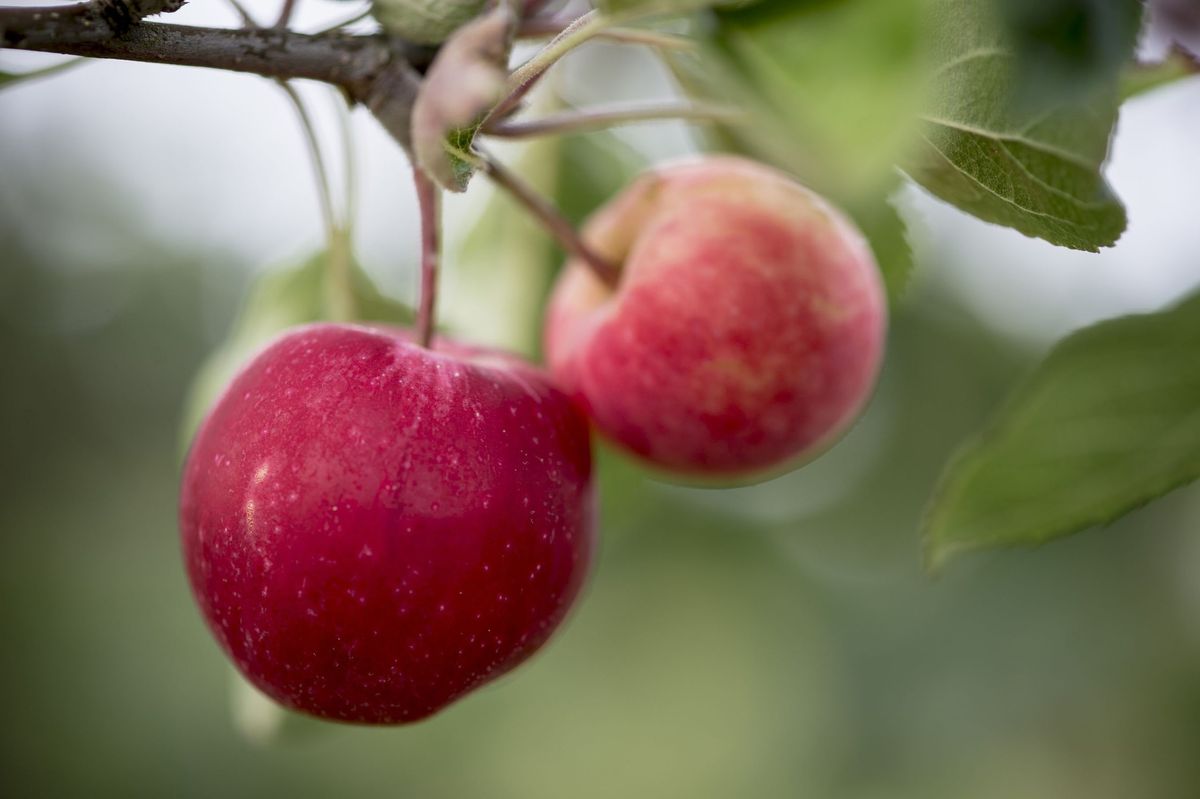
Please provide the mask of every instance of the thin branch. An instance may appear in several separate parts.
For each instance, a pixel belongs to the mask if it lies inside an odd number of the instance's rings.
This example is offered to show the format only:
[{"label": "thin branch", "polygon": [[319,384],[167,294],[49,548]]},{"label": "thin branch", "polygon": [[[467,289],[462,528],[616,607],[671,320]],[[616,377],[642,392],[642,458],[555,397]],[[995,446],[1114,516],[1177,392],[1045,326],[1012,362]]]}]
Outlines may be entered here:
[{"label": "thin branch", "polygon": [[541,50],[512,72],[509,78],[507,95],[488,115],[484,122],[485,126],[492,120],[504,118],[511,112],[554,64],[573,49],[595,36],[609,24],[610,20],[595,10],[576,19]]},{"label": "thin branch", "polygon": [[643,45],[665,50],[694,50],[698,47],[695,40],[680,35],[636,28],[613,27],[598,34],[599,38],[618,43]]},{"label": "thin branch", "polygon": [[344,191],[342,217],[342,225],[348,231],[352,230],[357,216],[357,166],[353,122],[345,96],[335,91],[333,100],[337,114],[342,145],[344,180]]},{"label": "thin branch", "polygon": [[[679,50],[691,50],[696,48],[696,42],[686,36],[638,28],[620,27],[612,27],[596,33],[596,38],[619,43],[644,45],[662,49]],[[519,39],[542,39],[560,35],[575,20],[547,19],[539,19],[535,18],[522,23],[516,34]]]},{"label": "thin branch", "polygon": [[36,45],[69,39],[75,41],[101,41],[122,35],[138,24],[144,17],[177,10],[184,4],[184,0],[92,0],[91,2],[56,6],[0,8],[0,46],[38,49]]},{"label": "thin branch", "polygon": [[277,30],[286,30],[290,22],[298,0],[284,0],[280,13],[274,27]]},{"label": "thin branch", "polygon": [[551,202],[542,197],[519,177],[489,155],[477,153],[479,160],[478,166],[495,184],[504,190],[533,215],[533,216],[570,256],[580,258],[606,286],[614,287],[619,283],[620,269],[595,252],[581,237],[572,225]]},{"label": "thin branch", "polygon": [[318,192],[320,210],[326,233],[327,242],[331,243],[339,224],[334,207],[328,172],[312,119],[305,104],[293,86],[284,81],[280,81],[279,85],[286,95],[297,114],[304,136]]},{"label": "thin branch", "polygon": [[243,4],[238,0],[227,0],[227,2],[239,16],[244,26],[248,28],[257,28],[261,27]]},{"label": "thin branch", "polygon": [[315,35],[329,34],[361,21],[371,16],[373,9],[369,4],[366,8],[356,14],[341,21],[330,25],[315,32]]},{"label": "thin branch", "polygon": [[[311,79],[340,87],[352,101],[368,106],[388,131],[407,150],[410,144],[409,121],[420,73],[431,62],[433,50],[385,35],[309,35],[285,31],[253,29],[214,29],[162,23],[135,22],[130,11],[112,22],[102,10],[122,4],[122,0],[98,0],[60,10],[21,8],[0,8],[0,43],[2,47],[141,62],[215,68],[284,80]],[[131,0],[139,11],[177,5],[180,0]]]},{"label": "thin branch", "polygon": [[47,26],[34,19],[29,27],[17,27],[14,9],[0,8],[0,29],[5,47],[82,56],[222,69],[284,79],[301,78],[326,82],[352,89],[361,87],[381,66],[394,58],[409,59],[414,66],[428,64],[428,51],[378,36],[320,36],[255,29],[216,29],[161,23],[140,23],[123,34],[95,35],[82,19],[78,26]]},{"label": "thin branch", "polygon": [[428,348],[431,344],[435,327],[436,304],[440,250],[440,217],[441,195],[440,190],[428,175],[418,167],[413,170],[420,212],[421,246],[421,278],[420,298],[416,323],[416,340],[420,346]]},{"label": "thin branch", "polygon": [[517,139],[601,130],[617,126],[642,122],[674,120],[711,123],[720,122],[734,122],[742,118],[742,113],[731,107],[696,105],[681,105],[675,104],[564,112],[526,121],[499,121],[482,130],[485,134],[502,138]]},{"label": "thin branch", "polygon": [[13,74],[0,72],[0,89],[4,88],[18,82],[23,82],[48,78],[86,63],[86,59],[78,58],[73,58],[49,66],[21,73]]}]

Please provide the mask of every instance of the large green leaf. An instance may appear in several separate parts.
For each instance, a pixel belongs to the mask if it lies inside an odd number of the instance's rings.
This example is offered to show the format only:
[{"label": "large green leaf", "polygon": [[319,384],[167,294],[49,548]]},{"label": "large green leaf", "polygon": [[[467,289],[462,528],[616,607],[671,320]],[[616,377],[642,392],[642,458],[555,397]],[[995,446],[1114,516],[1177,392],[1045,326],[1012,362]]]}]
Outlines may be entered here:
[{"label": "large green leaf", "polygon": [[1131,59],[1141,25],[1143,3],[1139,0],[1004,0],[997,4],[1014,42],[1016,58],[1018,101],[1048,107],[1092,90],[1110,90],[1115,78]]},{"label": "large green leaf", "polygon": [[1050,107],[1020,102],[1021,73],[1015,40],[991,0],[936,0],[931,50],[937,63],[932,98],[924,113],[923,150],[904,164],[911,175],[935,195],[980,218],[1062,246],[1091,251],[1114,244],[1126,227],[1126,213],[1101,174],[1117,112],[1116,73],[1097,88]]},{"label": "large green leaf", "polygon": [[924,533],[929,565],[936,568],[957,552],[990,547],[1039,544],[1098,524],[1106,523],[1200,476],[1200,297],[1199,293],[1170,310],[1104,322],[1073,335],[1057,346],[982,435],[955,458],[942,477],[926,519]]},{"label": "large green leaf", "polygon": [[927,72],[921,46],[926,0],[769,0],[747,7],[718,11],[699,58],[686,53],[665,53],[667,62],[685,92],[702,100],[740,106],[748,112],[747,124],[707,126],[708,142],[720,150],[743,153],[783,169],[842,208],[858,223],[870,242],[893,300],[901,295],[912,269],[912,255],[906,239],[904,224],[887,198],[899,183],[894,163],[919,142],[919,111],[925,97]]},{"label": "large green leaf", "polygon": [[[903,294],[913,270],[913,256],[907,237],[906,225],[888,198],[899,185],[899,174],[891,171],[881,176],[871,191],[859,191],[835,178],[827,182],[819,175],[805,169],[794,156],[794,149],[774,146],[770,137],[761,136],[751,125],[711,124],[700,130],[702,145],[714,150],[744,154],[792,173],[845,211],[858,225],[870,243],[892,301],[897,301]],[[709,102],[721,96],[714,92],[703,62],[686,53],[667,53],[664,59],[682,89],[692,96]]]},{"label": "large green leaf", "polygon": [[771,161],[782,165],[822,193],[841,199],[879,192],[892,184],[894,163],[917,142],[919,111],[924,102],[927,83],[922,40],[927,0],[767,0],[751,6],[716,11],[699,67],[704,73],[693,77],[691,86],[724,102],[743,106],[751,117],[738,135]]}]

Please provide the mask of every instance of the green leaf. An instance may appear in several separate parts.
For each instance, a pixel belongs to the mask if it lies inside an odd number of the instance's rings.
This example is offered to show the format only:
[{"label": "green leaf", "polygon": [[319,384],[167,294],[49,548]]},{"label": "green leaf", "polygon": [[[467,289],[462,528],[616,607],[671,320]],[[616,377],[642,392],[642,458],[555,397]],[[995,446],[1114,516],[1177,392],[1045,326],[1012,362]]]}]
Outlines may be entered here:
[{"label": "green leaf", "polygon": [[933,194],[978,217],[1066,247],[1092,251],[1114,244],[1126,227],[1126,212],[1101,175],[1117,113],[1115,78],[1101,90],[1086,92],[1071,102],[1045,109],[1018,103],[1019,72],[1012,37],[988,0],[937,0],[932,51],[937,63],[932,99],[924,114],[923,150],[904,164],[909,174]]},{"label": "green leaf", "polygon": [[956,553],[989,547],[1040,544],[1114,519],[1200,476],[1200,296],[1199,292],[1170,310],[1107,321],[1072,335],[1056,347],[981,436],[957,455],[943,474],[924,523],[924,538],[929,566],[937,569]]},{"label": "green leaf", "polygon": [[[329,305],[326,282],[329,278],[328,254],[323,251],[297,266],[268,271],[253,283],[225,341],[208,358],[197,373],[185,399],[182,429],[182,445],[186,447],[208,410],[243,365],[266,344],[283,331],[294,326],[313,322],[334,320],[335,315]],[[412,323],[413,314],[407,307],[382,295],[356,263],[351,271],[351,290],[358,320],[403,325]]]},{"label": "green leaf", "polygon": [[49,77],[60,73],[84,63],[87,59],[81,58],[75,58],[43,68],[21,73],[13,73],[0,70],[0,90],[13,86],[26,81]]},{"label": "green leaf", "polygon": [[873,251],[885,284],[890,302],[894,305],[903,295],[909,283],[914,267],[912,250],[907,237],[907,227],[897,210],[885,195],[860,199],[846,210],[865,235]]},{"label": "green leaf", "polygon": [[332,725],[316,718],[304,715],[286,708],[264,694],[239,673],[231,668],[229,691],[231,715],[234,729],[250,744],[262,747],[296,743],[312,739],[332,729]]},{"label": "green leaf", "polygon": [[1018,101],[1044,108],[1078,96],[1082,92],[1108,89],[1132,56],[1141,26],[1143,3],[1139,0],[1005,0],[996,4],[1012,37],[1016,57]]},{"label": "green leaf", "polygon": [[[704,145],[709,149],[746,155],[791,173],[841,208],[855,221],[866,237],[874,253],[892,302],[898,301],[906,288],[914,267],[912,250],[907,240],[905,223],[888,199],[899,183],[899,175],[894,170],[878,179],[878,185],[869,192],[850,190],[842,181],[820,182],[820,176],[798,174],[798,164],[790,148],[777,148],[745,127],[719,124],[706,125],[701,135]],[[665,61],[683,90],[692,96],[707,100],[713,99],[702,64],[688,54],[665,54]]]},{"label": "green leaf", "polygon": [[894,181],[894,163],[919,140],[918,114],[925,101],[927,69],[922,45],[926,0],[767,0],[748,7],[715,12],[701,57],[684,84],[708,99],[744,107],[752,120],[737,131],[737,136],[770,161],[784,167],[820,193],[841,199],[882,192]]},{"label": "green leaf", "polygon": [[479,14],[486,4],[486,0],[372,0],[372,13],[387,33],[418,43],[432,45],[439,44],[444,41],[457,29]]}]

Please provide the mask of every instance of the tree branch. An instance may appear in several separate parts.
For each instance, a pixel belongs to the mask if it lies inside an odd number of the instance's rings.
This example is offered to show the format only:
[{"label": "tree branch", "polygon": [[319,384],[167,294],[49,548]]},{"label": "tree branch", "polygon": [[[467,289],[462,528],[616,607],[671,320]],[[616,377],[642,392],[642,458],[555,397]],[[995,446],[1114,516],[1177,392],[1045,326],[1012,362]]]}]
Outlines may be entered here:
[{"label": "tree branch", "polygon": [[40,8],[0,8],[0,47],[142,62],[215,68],[283,80],[306,79],[329,83],[343,90],[350,100],[367,106],[396,140],[407,149],[410,141],[409,120],[421,71],[432,61],[432,49],[381,35],[348,36],[337,32],[313,35],[270,29],[219,29],[140,21],[142,16],[179,8],[184,0],[95,0],[85,4]]},{"label": "tree branch", "polygon": [[17,47],[25,49],[38,49],[38,45],[62,41],[100,41],[122,35],[145,17],[177,10],[183,6],[186,0],[94,0],[84,3],[38,7],[0,8],[0,42],[5,47]]}]

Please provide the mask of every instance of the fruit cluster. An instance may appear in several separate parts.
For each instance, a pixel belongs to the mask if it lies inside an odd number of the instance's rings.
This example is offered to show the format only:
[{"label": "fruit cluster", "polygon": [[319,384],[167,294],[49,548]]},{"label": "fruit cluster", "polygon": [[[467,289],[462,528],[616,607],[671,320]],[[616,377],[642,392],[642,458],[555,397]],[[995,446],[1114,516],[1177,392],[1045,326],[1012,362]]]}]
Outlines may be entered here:
[{"label": "fruit cluster", "polygon": [[615,285],[600,279],[581,262],[568,263],[552,296],[545,326],[548,373],[505,354],[438,339],[424,349],[405,330],[329,323],[292,330],[262,352],[230,383],[198,431],[184,467],[180,515],[187,570],[202,612],[222,646],[252,683],[286,706],[329,719],[385,725],[422,719],[524,661],[546,641],[573,604],[588,570],[596,533],[590,428],[667,475],[737,481],[761,477],[812,457],[848,426],[869,396],[882,356],[886,312],[883,291],[870,252],[853,226],[821,200],[782,174],[742,159],[719,157],[663,168],[645,175],[589,222],[583,237],[621,270]]}]

